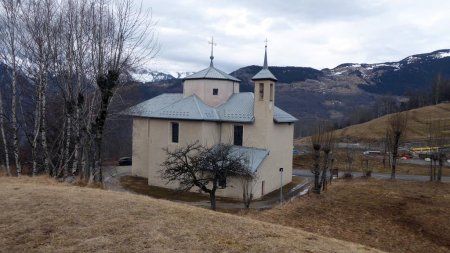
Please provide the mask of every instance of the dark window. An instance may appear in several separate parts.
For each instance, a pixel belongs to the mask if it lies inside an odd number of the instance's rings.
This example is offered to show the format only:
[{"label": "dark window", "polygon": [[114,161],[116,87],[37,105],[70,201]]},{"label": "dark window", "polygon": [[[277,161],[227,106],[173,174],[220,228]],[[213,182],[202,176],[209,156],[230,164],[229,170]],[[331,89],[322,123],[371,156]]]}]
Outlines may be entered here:
[{"label": "dark window", "polygon": [[218,90],[219,89],[215,88],[213,90],[213,95],[218,95]]},{"label": "dark window", "polygon": [[259,99],[262,100],[264,99],[264,85],[265,84],[261,83],[259,85]]},{"label": "dark window", "polygon": [[234,145],[242,146],[243,142],[243,126],[237,125],[235,125],[234,128]]},{"label": "dark window", "polygon": [[172,143],[178,143],[179,141],[179,123],[173,122],[171,124],[171,132],[172,134],[171,139]]},{"label": "dark window", "polygon": [[273,101],[274,97],[274,90],[273,83],[270,83],[270,101]]}]

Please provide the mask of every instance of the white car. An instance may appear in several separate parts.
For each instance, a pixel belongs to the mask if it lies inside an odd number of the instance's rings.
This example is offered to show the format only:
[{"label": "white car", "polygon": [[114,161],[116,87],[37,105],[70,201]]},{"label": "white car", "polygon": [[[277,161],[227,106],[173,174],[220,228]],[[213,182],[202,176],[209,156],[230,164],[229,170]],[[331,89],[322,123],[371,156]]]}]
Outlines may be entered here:
[{"label": "white car", "polygon": [[430,162],[432,160],[430,158],[426,158],[424,159],[426,162]]}]

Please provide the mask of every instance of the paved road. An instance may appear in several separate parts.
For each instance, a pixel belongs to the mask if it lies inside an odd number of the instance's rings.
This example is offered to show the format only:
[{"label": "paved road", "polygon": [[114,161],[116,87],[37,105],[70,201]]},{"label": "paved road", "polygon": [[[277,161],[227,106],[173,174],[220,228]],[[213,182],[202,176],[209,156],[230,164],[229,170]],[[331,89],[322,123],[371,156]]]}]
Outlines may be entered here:
[{"label": "paved road", "polygon": [[[421,182],[429,181],[429,176],[415,175],[411,175],[397,174],[396,177],[397,180],[412,181],[423,181]],[[300,169],[294,169],[292,174],[298,176],[303,177],[313,177],[313,175],[310,170]],[[390,179],[390,174],[380,173],[372,173],[373,178],[386,179]],[[450,177],[442,177],[442,181],[445,182],[450,182]],[[363,176],[361,172],[354,172],[353,175],[357,177]],[[344,172],[339,172],[339,177],[343,176]]]}]

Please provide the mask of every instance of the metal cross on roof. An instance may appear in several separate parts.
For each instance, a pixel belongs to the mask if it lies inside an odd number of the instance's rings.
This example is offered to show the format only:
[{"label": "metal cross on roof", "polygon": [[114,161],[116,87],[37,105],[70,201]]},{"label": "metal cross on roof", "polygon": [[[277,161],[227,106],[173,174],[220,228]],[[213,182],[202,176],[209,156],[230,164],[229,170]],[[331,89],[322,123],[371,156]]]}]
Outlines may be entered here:
[{"label": "metal cross on roof", "polygon": [[213,61],[214,57],[213,54],[213,50],[214,46],[218,45],[214,42],[214,38],[212,36],[211,41],[208,41],[209,44],[211,44],[211,54],[210,58],[211,60],[211,64],[209,65],[213,66]]}]

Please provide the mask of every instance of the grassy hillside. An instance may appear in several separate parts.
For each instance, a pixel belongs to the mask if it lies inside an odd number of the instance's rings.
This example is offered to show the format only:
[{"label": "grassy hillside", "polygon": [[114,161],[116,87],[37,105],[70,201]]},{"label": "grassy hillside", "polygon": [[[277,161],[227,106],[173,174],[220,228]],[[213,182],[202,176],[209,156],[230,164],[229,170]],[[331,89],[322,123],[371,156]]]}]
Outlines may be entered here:
[{"label": "grassy hillside", "polygon": [[[450,103],[441,104],[419,108],[404,112],[408,114],[408,124],[405,137],[408,140],[423,140],[428,138],[427,126],[427,122],[441,120],[441,124],[445,124],[450,127]],[[354,125],[341,129],[335,131],[335,137],[342,141],[348,137],[353,141],[378,141],[384,139],[386,128],[386,123],[390,115],[386,115],[362,124]],[[304,138],[302,139],[296,140],[296,143],[309,143],[309,138]]]},{"label": "grassy hillside", "polygon": [[57,184],[52,180],[44,178],[12,178],[0,177],[0,252],[175,252],[293,252],[377,252],[375,250],[356,244],[323,237],[297,229],[263,222],[162,200],[157,200],[144,196]]},{"label": "grassy hillside", "polygon": [[302,229],[311,232],[344,240],[352,241],[391,252],[435,252],[450,252],[450,184],[421,182],[407,182],[384,180],[342,180],[334,181],[326,192],[318,196],[313,194],[293,201],[281,207],[265,211],[255,212],[248,214],[257,219]]}]

